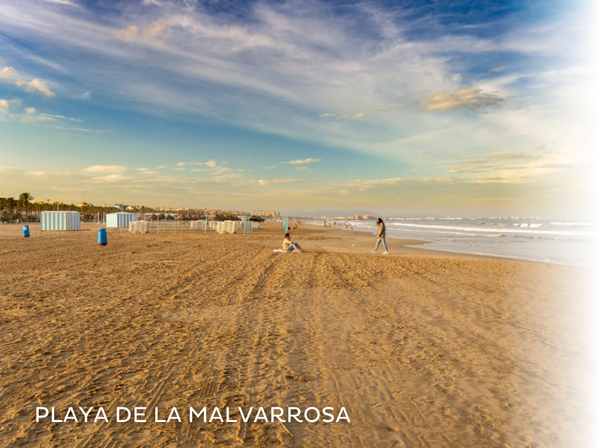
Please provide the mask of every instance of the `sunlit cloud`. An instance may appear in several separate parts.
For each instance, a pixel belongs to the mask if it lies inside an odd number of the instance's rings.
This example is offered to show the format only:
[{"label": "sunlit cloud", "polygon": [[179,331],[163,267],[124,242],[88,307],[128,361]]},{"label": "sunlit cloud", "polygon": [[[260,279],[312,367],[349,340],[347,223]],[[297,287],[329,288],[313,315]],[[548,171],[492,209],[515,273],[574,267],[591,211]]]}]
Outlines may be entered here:
[{"label": "sunlit cloud", "polygon": [[91,180],[95,182],[107,182],[111,183],[120,182],[126,181],[131,179],[131,177],[122,175],[123,174],[108,174],[110,175],[94,177]]},{"label": "sunlit cloud", "polygon": [[244,173],[229,173],[231,174],[227,174],[215,175],[210,178],[214,180],[217,181],[228,181],[238,179],[240,179],[244,177]]},{"label": "sunlit cloud", "polygon": [[128,168],[124,166],[112,165],[93,165],[82,169],[82,172],[87,173],[123,173],[128,171]]},{"label": "sunlit cloud", "polygon": [[8,100],[4,99],[0,99],[0,114],[7,114],[9,110],[10,104]]},{"label": "sunlit cloud", "polygon": [[139,41],[147,43],[152,42],[156,43],[156,39],[166,30],[167,26],[165,23],[159,21],[155,21],[148,26],[141,30],[137,25],[130,25],[120,29],[114,30],[114,35],[120,40],[127,43],[132,43]]},{"label": "sunlit cloud", "polygon": [[164,165],[151,168],[145,167],[139,167],[134,169],[140,173],[138,174],[147,175],[151,175],[158,174],[160,169],[161,170],[167,168],[168,167]]},{"label": "sunlit cloud", "polygon": [[55,95],[44,82],[38,79],[34,79],[29,82],[23,85],[26,91],[32,93],[38,93],[47,96],[51,97],[55,96]]},{"label": "sunlit cloud", "polygon": [[219,175],[225,173],[231,172],[232,170],[231,168],[227,167],[215,167],[212,171],[213,174],[215,175]]},{"label": "sunlit cloud", "polygon": [[419,99],[419,109],[430,112],[439,112],[465,110],[476,113],[484,111],[489,108],[502,106],[505,100],[492,93],[485,93],[479,89],[469,88],[460,90],[453,92],[439,92],[425,95]]},{"label": "sunlit cloud", "polygon": [[264,186],[272,184],[293,184],[302,183],[307,181],[307,179],[299,178],[295,179],[279,179],[265,180],[263,179],[251,181],[252,183],[256,183],[261,186]]},{"label": "sunlit cloud", "polygon": [[130,26],[114,31],[116,37],[124,42],[132,43],[136,40],[138,33],[138,27],[134,25],[130,25]]},{"label": "sunlit cloud", "polygon": [[293,160],[285,162],[281,162],[285,164],[296,165],[304,165],[312,163],[316,163],[320,161],[320,159],[312,158],[306,158],[308,159],[303,159]]},{"label": "sunlit cloud", "polygon": [[214,160],[208,160],[210,161],[202,162],[188,162],[189,165],[202,166],[204,166],[212,168],[216,167],[219,162],[218,162]]},{"label": "sunlit cloud", "polygon": [[28,92],[39,94],[50,97],[54,97],[55,93],[51,91],[44,81],[36,78],[29,80],[12,67],[5,67],[0,70],[0,81],[11,84]]},{"label": "sunlit cloud", "polygon": [[148,40],[157,38],[160,35],[166,30],[167,26],[164,22],[156,21],[144,29],[143,35],[144,39]]}]

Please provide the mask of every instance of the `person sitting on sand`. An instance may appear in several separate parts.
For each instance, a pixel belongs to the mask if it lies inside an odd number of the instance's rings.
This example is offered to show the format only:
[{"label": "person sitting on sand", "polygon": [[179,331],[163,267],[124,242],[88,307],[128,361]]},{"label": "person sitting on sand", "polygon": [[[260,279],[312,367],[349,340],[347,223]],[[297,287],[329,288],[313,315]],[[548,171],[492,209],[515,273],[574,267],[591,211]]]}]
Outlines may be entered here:
[{"label": "person sitting on sand", "polygon": [[283,243],[283,250],[289,252],[293,252],[295,251],[300,253],[303,251],[301,248],[298,243],[294,242],[292,236],[291,238],[289,233],[286,233],[285,236]]},{"label": "person sitting on sand", "polygon": [[385,238],[386,234],[386,227],[381,218],[377,218],[377,222],[376,220],[378,230],[377,233],[377,240],[374,251],[372,251],[372,253],[376,253],[381,242],[383,242],[384,248],[385,248],[384,255],[388,255],[388,249]]}]

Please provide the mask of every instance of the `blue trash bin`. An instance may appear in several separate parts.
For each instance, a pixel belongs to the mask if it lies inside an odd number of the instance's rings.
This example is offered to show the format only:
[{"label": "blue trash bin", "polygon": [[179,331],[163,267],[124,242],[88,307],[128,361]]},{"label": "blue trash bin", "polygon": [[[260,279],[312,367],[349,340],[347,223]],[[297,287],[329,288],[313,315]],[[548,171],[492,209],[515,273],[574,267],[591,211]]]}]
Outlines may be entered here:
[{"label": "blue trash bin", "polygon": [[98,244],[103,245],[107,245],[107,233],[105,228],[100,228],[98,232]]},{"label": "blue trash bin", "polygon": [[23,236],[25,237],[29,237],[30,235],[30,231],[28,225],[23,225],[22,232]]}]

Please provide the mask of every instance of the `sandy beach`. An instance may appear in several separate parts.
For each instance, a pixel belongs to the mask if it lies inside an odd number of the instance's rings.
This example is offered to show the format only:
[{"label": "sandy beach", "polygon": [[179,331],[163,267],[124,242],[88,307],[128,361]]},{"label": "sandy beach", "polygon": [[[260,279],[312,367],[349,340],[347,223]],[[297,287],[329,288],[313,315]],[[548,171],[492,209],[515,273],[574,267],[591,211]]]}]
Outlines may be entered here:
[{"label": "sandy beach", "polygon": [[[586,311],[591,273],[584,269],[436,252],[406,247],[409,241],[389,240],[390,256],[370,254],[375,240],[371,235],[304,225],[294,233],[305,253],[275,253],[283,238],[280,224],[268,225],[254,234],[217,235],[191,231],[141,235],[109,230],[107,247],[96,244],[97,225],[85,224],[80,232],[43,232],[33,223],[31,238],[21,238],[21,226],[0,225],[0,446],[63,447],[185,447],[208,446],[367,447],[577,447],[585,445],[596,403],[591,403],[593,371],[586,344],[592,324]],[[350,420],[329,423],[242,421],[238,409],[290,407],[346,410]],[[54,407],[62,419],[69,407],[97,408],[103,406],[110,421],[53,423],[49,417],[36,422],[36,407]],[[233,423],[188,421],[188,407],[231,408]],[[116,422],[116,407],[144,407],[152,411],[146,423]],[[154,408],[164,420],[173,406],[180,410],[182,421],[155,422]]]}]

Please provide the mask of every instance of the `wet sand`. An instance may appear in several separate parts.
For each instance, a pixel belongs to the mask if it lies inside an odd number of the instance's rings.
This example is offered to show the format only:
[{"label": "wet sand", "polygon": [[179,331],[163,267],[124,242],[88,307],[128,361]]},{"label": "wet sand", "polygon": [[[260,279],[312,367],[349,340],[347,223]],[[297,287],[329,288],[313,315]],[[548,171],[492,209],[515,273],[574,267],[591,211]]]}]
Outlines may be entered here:
[{"label": "wet sand", "polygon": [[[180,232],[141,235],[109,230],[107,247],[96,244],[97,225],[86,224],[81,232],[42,232],[33,224],[31,238],[21,238],[20,226],[0,225],[0,446],[134,447],[138,446],[439,447],[551,447],[584,446],[594,409],[591,402],[593,372],[586,344],[592,324],[586,312],[590,273],[582,269],[436,252],[405,247],[407,241],[389,240],[390,256],[370,254],[375,238],[367,234],[305,226],[294,232],[306,253],[275,253],[283,238],[278,224],[249,235],[226,235]],[[351,423],[242,421],[236,409],[291,406],[346,409]],[[68,407],[103,407],[110,421],[98,423],[35,421],[36,407],[55,407],[59,419],[64,417]],[[231,408],[235,423],[187,421],[188,408]],[[116,423],[116,407],[147,407],[152,414],[146,423]],[[164,420],[175,405],[184,421],[154,422],[155,406]]]}]

